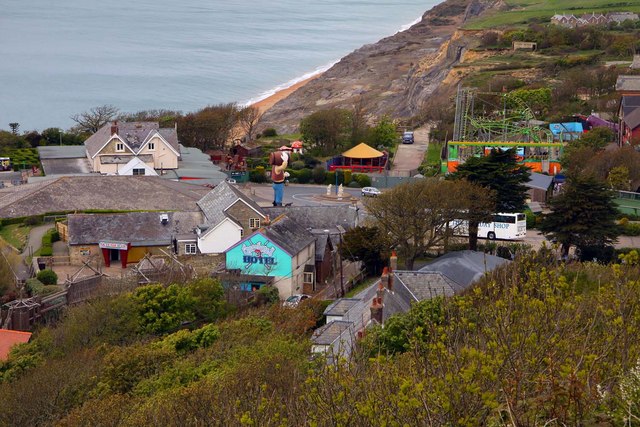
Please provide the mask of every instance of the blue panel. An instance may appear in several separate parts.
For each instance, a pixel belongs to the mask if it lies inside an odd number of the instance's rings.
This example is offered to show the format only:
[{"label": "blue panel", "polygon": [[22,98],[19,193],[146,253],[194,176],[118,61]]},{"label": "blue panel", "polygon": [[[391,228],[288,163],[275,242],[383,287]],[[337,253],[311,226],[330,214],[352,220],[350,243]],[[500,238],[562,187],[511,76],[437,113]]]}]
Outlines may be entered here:
[{"label": "blue panel", "polygon": [[290,255],[278,247],[260,233],[256,233],[247,239],[226,252],[226,266],[227,270],[236,269],[240,270],[241,274],[266,276],[275,277],[290,277],[292,273],[292,264]]}]

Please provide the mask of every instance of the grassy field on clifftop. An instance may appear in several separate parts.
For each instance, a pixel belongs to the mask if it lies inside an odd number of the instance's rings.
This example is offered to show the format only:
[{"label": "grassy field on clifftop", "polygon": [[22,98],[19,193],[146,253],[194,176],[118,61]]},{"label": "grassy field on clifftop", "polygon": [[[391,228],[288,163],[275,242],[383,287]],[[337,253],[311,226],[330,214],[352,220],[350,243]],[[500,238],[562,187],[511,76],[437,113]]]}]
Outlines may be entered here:
[{"label": "grassy field on clifftop", "polygon": [[564,13],[578,15],[590,13],[605,13],[615,11],[621,11],[640,12],[640,0],[624,1],[600,0],[583,0],[579,1],[573,0],[504,0],[510,10],[495,11],[470,22],[466,25],[466,29],[483,29],[524,24],[536,20],[547,20],[557,13]]}]

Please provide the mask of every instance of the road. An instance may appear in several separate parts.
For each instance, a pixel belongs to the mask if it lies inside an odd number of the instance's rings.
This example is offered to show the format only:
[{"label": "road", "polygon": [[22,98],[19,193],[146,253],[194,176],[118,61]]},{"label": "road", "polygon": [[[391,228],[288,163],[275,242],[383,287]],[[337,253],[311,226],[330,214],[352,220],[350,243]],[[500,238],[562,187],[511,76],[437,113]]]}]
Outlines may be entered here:
[{"label": "road", "polygon": [[392,168],[390,172],[390,176],[410,176],[412,171],[417,170],[424,159],[425,154],[428,148],[430,125],[426,125],[420,128],[419,128],[414,131],[414,144],[400,144],[396,152],[393,163]]},{"label": "road", "polygon": [[[327,186],[321,185],[313,185],[291,184],[285,188],[284,195],[283,204],[291,203],[298,206],[329,205],[333,205],[339,203],[353,203],[349,196],[361,199],[361,190],[357,188],[344,188],[344,197],[342,201],[334,201],[323,199],[319,196],[326,195]],[[260,206],[270,206],[273,201],[273,189],[271,184],[259,184],[249,183],[238,187],[243,191],[252,197]],[[331,186],[331,191],[335,196],[335,186]]]}]

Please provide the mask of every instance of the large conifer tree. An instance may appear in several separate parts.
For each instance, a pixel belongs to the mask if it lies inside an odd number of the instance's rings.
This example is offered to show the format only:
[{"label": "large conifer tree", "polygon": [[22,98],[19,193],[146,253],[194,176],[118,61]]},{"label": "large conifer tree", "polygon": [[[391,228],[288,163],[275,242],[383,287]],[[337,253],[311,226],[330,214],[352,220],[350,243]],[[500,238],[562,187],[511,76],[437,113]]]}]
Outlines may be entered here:
[{"label": "large conifer tree", "polygon": [[574,245],[580,249],[592,246],[603,247],[614,242],[620,233],[619,227],[615,223],[617,210],[613,201],[614,195],[604,184],[592,175],[577,175],[569,178],[562,192],[551,200],[550,205],[552,212],[545,216],[540,228],[543,233],[560,243],[563,256],[568,255],[570,247]]}]

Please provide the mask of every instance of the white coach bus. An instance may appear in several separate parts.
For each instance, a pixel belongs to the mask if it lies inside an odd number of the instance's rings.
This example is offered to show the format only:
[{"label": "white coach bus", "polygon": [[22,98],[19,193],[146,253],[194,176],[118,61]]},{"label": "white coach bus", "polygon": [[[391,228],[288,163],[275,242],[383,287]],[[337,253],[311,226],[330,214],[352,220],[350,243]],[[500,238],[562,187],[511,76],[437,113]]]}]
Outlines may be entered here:
[{"label": "white coach bus", "polygon": [[[526,237],[526,217],[524,213],[498,213],[493,215],[493,222],[479,223],[478,230],[478,237],[492,240],[496,239],[509,240],[517,240]],[[468,236],[468,225],[466,221],[454,221],[452,225],[455,230],[454,234]]]}]

